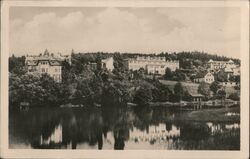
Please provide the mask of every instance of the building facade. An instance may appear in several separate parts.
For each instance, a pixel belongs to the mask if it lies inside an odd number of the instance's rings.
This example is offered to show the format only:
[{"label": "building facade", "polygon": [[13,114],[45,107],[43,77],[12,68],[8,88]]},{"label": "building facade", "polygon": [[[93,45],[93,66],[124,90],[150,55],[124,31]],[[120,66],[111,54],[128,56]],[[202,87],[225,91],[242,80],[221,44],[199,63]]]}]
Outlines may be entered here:
[{"label": "building facade", "polygon": [[212,73],[208,72],[204,77],[204,81],[205,83],[209,83],[210,84],[214,82],[214,77]]},{"label": "building facade", "polygon": [[197,75],[197,77],[194,77],[193,81],[196,83],[200,83],[203,82],[211,84],[213,81],[214,83],[215,78],[214,80],[214,75],[210,72],[200,75]]},{"label": "building facade", "polygon": [[221,82],[220,84],[225,87],[231,87],[240,86],[240,83],[238,82],[233,82],[229,81],[227,82]]},{"label": "building facade", "polygon": [[113,57],[109,57],[111,58],[103,59],[101,61],[101,68],[103,69],[107,69],[109,71],[113,71],[114,67],[113,62],[114,62]]},{"label": "building facade", "polygon": [[71,57],[69,56],[63,56],[60,54],[55,55],[54,53],[50,54],[46,51],[45,50],[44,54],[40,54],[39,56],[29,56],[27,55],[25,59],[25,64],[27,67],[28,74],[29,73],[38,73],[39,75],[47,73],[50,77],[51,77],[57,82],[61,82],[62,80],[61,73],[62,75],[62,61],[67,61],[70,65],[71,63]]},{"label": "building facade", "polygon": [[165,73],[166,68],[170,68],[171,70],[172,71],[176,71],[174,70],[179,69],[179,61],[168,61],[164,58],[166,57],[158,57],[142,56],[138,56],[135,58],[127,59],[127,66],[129,70],[134,70],[132,71],[138,70],[141,68],[142,68],[147,71],[148,74],[157,74],[164,75]]},{"label": "building facade", "polygon": [[233,73],[233,76],[240,76],[240,67],[238,67],[240,66],[236,67],[232,69]]},{"label": "building facade", "polygon": [[226,61],[213,61],[211,58],[208,62],[208,67],[210,71],[217,71],[221,69],[228,68],[228,69],[232,69],[236,67],[236,65],[232,60]]}]

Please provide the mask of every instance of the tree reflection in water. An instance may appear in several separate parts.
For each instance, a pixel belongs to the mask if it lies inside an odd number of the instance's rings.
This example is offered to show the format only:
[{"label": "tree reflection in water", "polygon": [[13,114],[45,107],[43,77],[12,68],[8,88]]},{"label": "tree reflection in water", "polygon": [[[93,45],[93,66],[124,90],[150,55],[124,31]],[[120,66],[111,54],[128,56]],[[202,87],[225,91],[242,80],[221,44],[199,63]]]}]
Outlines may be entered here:
[{"label": "tree reflection in water", "polygon": [[26,112],[10,112],[10,122],[9,126],[10,138],[10,148],[18,148],[18,145],[31,145],[31,147],[41,149],[45,148],[54,149],[66,148],[75,149],[113,149],[118,150],[138,148],[139,149],[226,149],[239,149],[240,142],[239,137],[239,124],[235,123],[209,123],[177,121],[173,120],[178,117],[179,111],[171,110],[164,108],[151,108],[147,107],[124,108],[126,107],[78,108],[33,108]]}]

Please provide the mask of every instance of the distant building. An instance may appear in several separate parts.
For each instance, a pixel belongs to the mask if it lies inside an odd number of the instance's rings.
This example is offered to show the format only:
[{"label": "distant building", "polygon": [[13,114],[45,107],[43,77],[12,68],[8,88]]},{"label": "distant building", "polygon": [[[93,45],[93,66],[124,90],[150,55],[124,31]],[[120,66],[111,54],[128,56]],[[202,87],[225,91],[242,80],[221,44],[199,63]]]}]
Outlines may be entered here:
[{"label": "distant building", "polygon": [[190,93],[191,97],[192,97],[192,101],[196,102],[200,102],[203,101],[204,96],[203,95],[198,93],[196,94]]},{"label": "distant building", "polygon": [[208,72],[204,77],[204,81],[205,83],[209,83],[210,84],[214,82],[214,77],[212,73]]},{"label": "distant building", "polygon": [[209,70],[214,72],[215,70],[215,72],[221,69],[227,68],[231,69],[236,67],[236,65],[232,60],[226,61],[213,61],[211,58],[208,62],[208,66]]},{"label": "distant building", "polygon": [[220,84],[225,87],[229,87],[240,86],[240,83],[238,82],[232,82],[228,81],[230,82],[221,82]]},{"label": "distant building", "polygon": [[233,69],[231,68],[226,67],[225,69],[224,67],[224,71],[227,76],[227,80],[228,79],[232,76],[233,76]]},{"label": "distant building", "polygon": [[203,82],[208,83],[210,84],[214,82],[214,75],[210,72],[206,73],[200,73],[195,76],[193,80],[195,83],[199,83]]},{"label": "distant building", "polygon": [[232,69],[233,73],[233,76],[239,76],[240,74],[240,67],[239,66]]},{"label": "distant building", "polygon": [[168,68],[172,71],[174,71],[177,69],[179,69],[179,61],[168,61],[164,58],[166,57],[160,57],[142,56],[136,56],[138,57],[134,58],[127,59],[127,66],[129,70],[134,70],[132,71],[138,70],[141,68],[142,68],[147,71],[148,74],[157,74],[164,75],[165,73],[166,68]]},{"label": "distant building", "polygon": [[62,70],[62,61],[67,61],[70,65],[71,63],[71,57],[69,56],[63,56],[60,54],[55,54],[51,53],[51,55],[47,50],[43,53],[45,54],[41,54],[38,56],[31,56],[27,55],[25,59],[25,65],[27,66],[28,72],[29,73],[37,73],[41,75],[46,73],[50,76],[57,82],[61,82],[62,80],[61,76]]},{"label": "distant building", "polygon": [[102,69],[107,69],[109,71],[113,71],[114,68],[113,63],[114,59],[113,61],[113,57],[109,57],[111,58],[103,59],[101,61],[101,65]]}]

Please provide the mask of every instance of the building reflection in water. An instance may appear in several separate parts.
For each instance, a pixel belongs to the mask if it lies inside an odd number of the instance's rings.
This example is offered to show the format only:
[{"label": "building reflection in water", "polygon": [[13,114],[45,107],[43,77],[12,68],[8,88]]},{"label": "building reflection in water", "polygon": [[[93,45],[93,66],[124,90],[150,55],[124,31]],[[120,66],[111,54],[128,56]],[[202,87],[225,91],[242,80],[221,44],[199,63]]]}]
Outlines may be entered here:
[{"label": "building reflection in water", "polygon": [[40,137],[41,140],[40,141],[41,146],[42,145],[48,145],[53,143],[56,144],[62,143],[62,125],[60,124],[58,125],[57,125],[52,133],[48,138],[49,139],[44,138],[42,134]]},{"label": "building reflection in water", "polygon": [[210,129],[212,135],[216,134],[217,133],[223,133],[223,131],[231,130],[234,129],[238,129],[240,128],[240,124],[239,123],[227,124],[223,124],[217,123],[207,122],[206,124]]},{"label": "building reflection in water", "polygon": [[[211,137],[217,134],[221,134],[228,131],[232,131],[240,129],[240,124],[236,123],[215,123],[209,122],[205,123],[189,122],[173,122],[173,118],[178,115],[173,115],[175,112],[164,109],[139,108],[133,109],[118,108],[86,109],[62,109],[58,108],[54,110],[48,109],[39,110],[39,109],[30,110],[24,114],[16,113],[18,114],[10,114],[15,116],[10,123],[15,123],[15,125],[10,124],[10,137],[14,136],[15,138],[10,138],[10,144],[14,149],[17,144],[20,148],[22,143],[38,149],[42,148],[87,149],[114,149],[118,150],[127,149],[183,149],[187,148],[192,149],[201,149],[200,144],[205,147],[206,146],[205,141],[209,141]],[[236,138],[239,133],[236,132],[228,134],[230,139],[232,137]],[[23,140],[21,142],[13,139],[20,138]],[[227,141],[220,137],[222,142]],[[168,120],[170,116],[172,120]],[[238,141],[238,139],[233,141]]]},{"label": "building reflection in water", "polygon": [[148,131],[148,133],[146,130],[142,131],[136,128],[135,128],[132,130],[130,130],[130,140],[135,141],[133,142],[138,142],[145,141],[150,143],[153,144],[156,142],[159,142],[163,140],[176,139],[180,136],[180,129],[178,128],[174,125],[172,125],[171,130],[166,130],[166,124],[162,123],[159,123],[159,125],[150,125]]}]

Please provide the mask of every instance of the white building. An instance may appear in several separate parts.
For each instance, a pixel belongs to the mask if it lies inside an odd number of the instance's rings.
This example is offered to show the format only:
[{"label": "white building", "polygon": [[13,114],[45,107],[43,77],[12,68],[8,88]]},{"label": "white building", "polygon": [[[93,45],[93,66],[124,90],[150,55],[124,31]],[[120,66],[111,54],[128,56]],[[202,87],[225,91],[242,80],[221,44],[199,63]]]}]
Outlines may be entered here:
[{"label": "white building", "polygon": [[234,82],[228,81],[230,82],[221,82],[220,84],[225,87],[229,87],[240,86],[240,83],[238,82]]},{"label": "white building", "polygon": [[112,71],[114,69],[113,62],[114,62],[113,57],[109,57],[111,58],[103,59],[102,58],[101,65],[102,69],[107,69],[108,71]]},{"label": "white building", "polygon": [[232,69],[233,73],[233,76],[239,76],[240,74],[240,67],[239,66]]},{"label": "white building", "polygon": [[214,77],[212,73],[208,72],[204,77],[204,81],[205,83],[209,83],[210,84],[214,82]]},{"label": "white building", "polygon": [[198,76],[194,78],[194,82],[197,83],[206,82],[204,83],[209,83],[209,84],[213,83],[215,79],[214,80],[214,75],[210,72],[208,72],[208,73],[200,75],[196,75]]},{"label": "white building", "polygon": [[62,71],[62,67],[61,62],[65,60],[71,64],[71,57],[69,56],[63,56],[59,54],[55,55],[53,54],[49,54],[47,50],[43,53],[45,54],[41,54],[38,56],[29,56],[27,55],[25,59],[25,65],[27,66],[28,72],[29,73],[37,73],[41,75],[46,73],[50,76],[57,82],[61,82],[62,80],[61,75]]},{"label": "white building", "polygon": [[208,66],[210,71],[217,71],[221,69],[227,68],[232,69],[236,67],[236,65],[232,60],[226,61],[213,61],[211,58],[208,62]]},{"label": "white building", "polygon": [[127,66],[129,70],[138,70],[141,68],[145,69],[149,75],[150,73],[154,74],[157,74],[164,75],[167,67],[171,69],[171,71],[176,71],[174,70],[179,69],[179,61],[166,61],[165,57],[158,57],[142,56],[138,56],[135,58],[127,59]]}]

